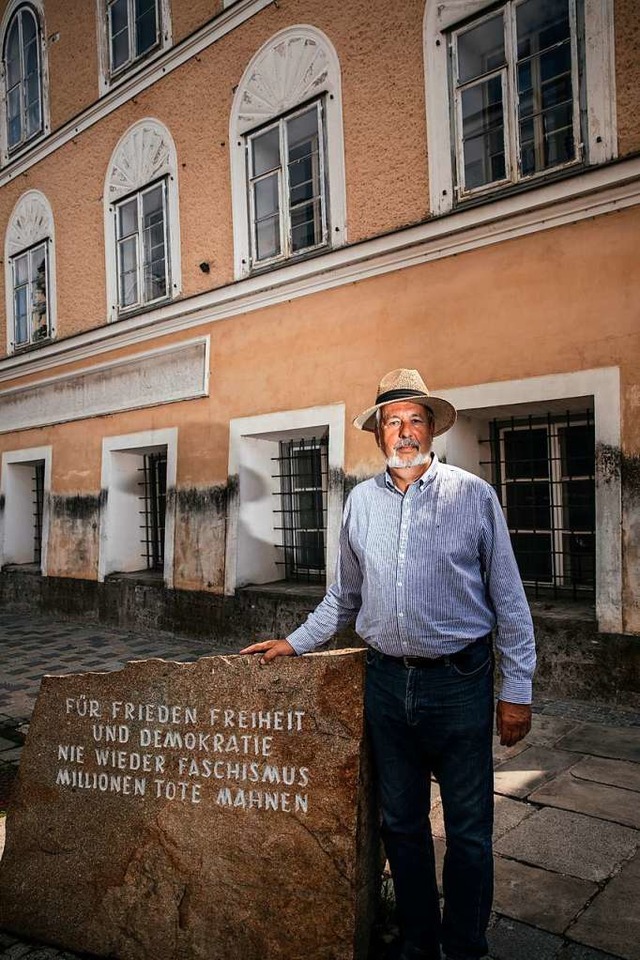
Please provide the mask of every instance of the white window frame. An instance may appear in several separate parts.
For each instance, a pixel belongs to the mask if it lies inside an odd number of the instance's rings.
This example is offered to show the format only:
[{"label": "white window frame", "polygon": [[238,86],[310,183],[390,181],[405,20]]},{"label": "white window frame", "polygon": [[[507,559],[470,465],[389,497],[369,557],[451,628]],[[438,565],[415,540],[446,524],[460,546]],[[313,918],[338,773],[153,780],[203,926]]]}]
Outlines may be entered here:
[{"label": "white window frame", "polygon": [[[453,209],[455,200],[454,147],[457,139],[453,125],[453,99],[449,75],[449,33],[466,20],[484,15],[493,5],[492,0],[427,0],[423,24],[425,93],[429,168],[430,207],[432,216],[446,214]],[[586,103],[585,128],[583,132],[583,164],[598,165],[618,156],[616,107],[614,23],[613,4],[608,0],[582,0],[584,24],[583,48],[580,53],[583,65],[582,74],[583,99]]]},{"label": "white window frame", "polygon": [[278,541],[273,510],[274,494],[278,495],[273,459],[278,457],[280,440],[310,439],[328,431],[328,483],[325,538],[326,584],[330,584],[334,577],[343,507],[343,491],[341,485],[331,482],[331,477],[340,476],[344,468],[345,432],[345,404],[336,404],[233,419],[230,423],[229,466],[229,495],[225,572],[225,593],[232,596],[238,588],[251,584],[259,584],[282,580],[284,576],[275,545]]},{"label": "white window frame", "polygon": [[567,401],[576,401],[576,409],[585,409],[585,399],[593,403],[596,453],[595,475],[596,535],[595,555],[596,567],[596,596],[595,605],[598,628],[603,633],[623,633],[622,588],[622,493],[620,473],[608,471],[606,458],[597,456],[600,449],[621,450],[621,416],[620,371],[618,367],[608,367],[507,381],[493,382],[447,390],[438,389],[437,393],[457,407],[458,418],[453,428],[434,441],[434,450],[450,463],[492,481],[482,464],[486,461],[486,451],[482,441],[486,435],[485,421],[495,418],[499,419],[526,414],[532,405],[549,404],[559,401],[558,413],[567,408]]},{"label": "white window frame", "polygon": [[[166,127],[157,120],[149,117],[141,120],[128,129],[118,142],[108,165],[104,190],[104,214],[107,317],[110,322],[173,300],[179,296],[182,288],[180,230],[177,157],[174,141]],[[167,295],[156,300],[138,303],[128,307],[120,308],[118,273],[117,206],[122,201],[155,186],[162,179],[165,183],[165,266],[168,274]]]},{"label": "white window frame", "polygon": [[[167,185],[166,177],[118,200],[114,205],[114,215],[116,219],[116,266],[118,289],[118,301],[117,308],[120,316],[147,307],[167,301],[171,295],[170,258],[168,220]],[[142,211],[144,194],[159,187],[162,189],[162,211],[163,217],[165,293],[160,296],[147,299],[145,295],[145,250]],[[121,273],[119,252],[122,241],[135,236],[137,281],[138,299],[133,303],[124,305],[120,302],[121,292]],[[137,207],[137,232],[126,238],[119,238],[117,222],[119,208],[135,199]]]},{"label": "white window frame", "polygon": [[[5,9],[0,25],[0,39],[2,55],[2,68],[0,72],[0,99],[2,103],[2,116],[0,120],[0,163],[4,165],[25,154],[35,144],[50,132],[48,63],[45,20],[44,15],[44,0],[10,0]],[[27,140],[22,136],[20,142],[9,149],[8,139],[7,94],[7,79],[5,61],[5,51],[8,32],[14,18],[22,8],[27,8],[35,19],[38,38],[39,76],[40,90],[40,127]]]},{"label": "white window frame", "polygon": [[[56,300],[55,237],[52,210],[46,197],[40,191],[30,190],[20,197],[10,216],[5,239],[4,251],[5,273],[5,298],[7,322],[7,353],[21,352],[33,346],[50,342],[56,335]],[[19,345],[15,343],[14,286],[13,280],[15,259],[43,243],[47,246],[47,302],[48,336]]]},{"label": "white window frame", "polygon": [[[503,5],[451,32],[449,38],[451,49],[451,81],[453,92],[455,120],[456,190],[458,200],[487,193],[509,184],[523,182],[546,176],[560,169],[581,165],[583,161],[583,148],[580,130],[580,91],[577,35],[576,0],[568,0],[570,28],[571,68],[573,112],[573,132],[575,155],[572,160],[529,174],[522,173],[520,169],[520,141],[518,117],[517,72],[517,8],[524,0],[506,0]],[[462,96],[465,90],[478,85],[478,78],[458,84],[458,39],[468,31],[495,17],[498,13],[503,15],[505,55],[505,64],[483,75],[482,83],[493,75],[501,77],[504,130],[505,177],[474,188],[467,188],[464,179]]]},{"label": "white window frame", "polygon": [[[15,254],[11,259],[10,265],[12,290],[14,338],[13,346],[16,351],[50,340],[49,305],[49,241],[47,237],[25,250]],[[17,342],[16,306],[17,276],[18,261],[25,257],[28,259],[26,288],[28,292],[27,299],[27,305],[34,303],[33,288],[36,282],[32,277],[31,265],[34,252],[43,246],[44,249],[45,276],[46,284],[45,289],[46,319],[46,332],[44,336],[34,336],[31,331],[25,341]],[[27,314],[27,324],[30,328],[29,317],[31,312]]]},{"label": "white window frame", "polygon": [[136,495],[137,471],[144,454],[166,449],[167,461],[166,480],[167,494],[166,501],[163,582],[167,588],[172,588],[174,581],[174,549],[176,516],[175,503],[178,433],[176,427],[103,438],[102,455],[101,488],[106,496],[100,519],[100,544],[98,568],[98,579],[101,583],[111,572],[139,572],[144,576],[147,572],[141,562],[138,509],[140,498]]},{"label": "white window frame", "polygon": [[[0,568],[6,564],[15,563],[29,563],[24,558],[27,554],[26,543],[33,540],[32,525],[27,535],[24,528],[25,518],[32,518],[32,506],[28,499],[22,498],[11,472],[15,467],[27,467],[39,461],[44,463],[44,491],[41,539],[40,570],[43,576],[47,576],[50,521],[52,451],[51,445],[3,452],[2,457],[2,474],[0,480],[0,494],[4,501],[4,508],[0,513]],[[18,501],[13,501],[17,495]]]},{"label": "white window frame", "polygon": [[[247,134],[246,139],[249,203],[251,256],[251,268],[257,269],[279,262],[299,257],[326,246],[328,242],[327,205],[325,174],[325,166],[324,105],[322,100],[316,100],[285,116],[279,118],[273,123]],[[296,251],[292,250],[292,234],[288,153],[288,125],[290,121],[314,108],[316,112],[318,135],[318,179],[320,192],[321,220],[320,241]],[[280,252],[271,258],[257,259],[255,198],[254,184],[274,173],[275,169],[254,177],[252,158],[253,154],[252,147],[253,141],[273,129],[279,129],[279,144],[280,164],[278,168],[278,199]]]},{"label": "white window frame", "polygon": [[[110,0],[96,0],[96,12],[99,82],[99,94],[103,95],[130,76],[139,67],[146,66],[162,55],[172,44],[172,28],[170,12],[170,0],[156,0],[157,24],[158,41],[154,46],[139,56],[134,56],[114,71],[111,66]],[[128,0],[129,10],[131,12],[133,0]]]},{"label": "white window frame", "polygon": [[[252,256],[249,171],[247,161],[247,135],[316,99],[322,99],[324,111],[324,150],[327,230],[326,248],[334,249],[347,243],[346,189],[340,64],[334,46],[323,32],[307,23],[285,28],[273,36],[259,49],[246,68],[236,90],[231,112],[229,130],[234,244],[234,279],[243,279],[252,273]],[[272,262],[285,266],[298,256],[292,258],[280,258]],[[261,260],[256,269],[265,265]]]}]

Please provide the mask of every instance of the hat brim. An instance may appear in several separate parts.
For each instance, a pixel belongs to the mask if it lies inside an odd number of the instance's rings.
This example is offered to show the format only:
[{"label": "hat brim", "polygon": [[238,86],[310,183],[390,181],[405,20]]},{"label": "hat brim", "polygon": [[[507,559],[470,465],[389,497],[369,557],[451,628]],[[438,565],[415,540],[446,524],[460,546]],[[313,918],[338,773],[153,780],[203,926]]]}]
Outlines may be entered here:
[{"label": "hat brim", "polygon": [[[456,409],[447,401],[439,397],[423,395],[425,396],[411,396],[406,398],[406,402],[417,403],[429,408],[434,416],[435,423],[433,436],[438,436],[449,430],[455,423],[457,416]],[[353,420],[353,426],[359,429],[371,432],[375,431],[377,410],[393,402],[403,402],[397,399],[373,405]]]}]

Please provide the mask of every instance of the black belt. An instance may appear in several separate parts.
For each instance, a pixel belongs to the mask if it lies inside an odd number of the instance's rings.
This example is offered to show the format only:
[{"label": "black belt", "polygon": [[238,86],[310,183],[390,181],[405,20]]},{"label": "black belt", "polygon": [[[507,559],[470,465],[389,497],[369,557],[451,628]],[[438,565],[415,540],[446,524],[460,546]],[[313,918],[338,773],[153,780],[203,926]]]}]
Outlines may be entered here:
[{"label": "black belt", "polygon": [[377,651],[382,658],[399,666],[403,666],[407,668],[431,668],[451,664],[455,664],[461,661],[467,652],[476,646],[489,644],[491,637],[490,633],[468,643],[464,648],[452,654],[442,655],[434,657],[428,657],[410,656],[398,657]]}]

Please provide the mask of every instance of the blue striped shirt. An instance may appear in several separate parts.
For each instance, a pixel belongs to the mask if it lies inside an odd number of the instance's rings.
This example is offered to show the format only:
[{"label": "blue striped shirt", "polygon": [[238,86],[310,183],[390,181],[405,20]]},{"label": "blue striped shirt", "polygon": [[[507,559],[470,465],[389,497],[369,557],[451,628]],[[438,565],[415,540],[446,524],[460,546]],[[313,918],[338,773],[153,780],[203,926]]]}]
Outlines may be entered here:
[{"label": "blue striped shirt", "polygon": [[491,486],[479,477],[439,461],[435,454],[429,469],[402,494],[386,472],[356,485],[345,505],[335,582],[304,624],[286,638],[298,654],[314,650],[355,619],[356,631],[369,645],[389,655],[433,657],[455,653],[471,641],[497,628],[496,641],[502,675],[501,699],[516,703],[529,703],[536,658],[532,620],[499,500]]}]

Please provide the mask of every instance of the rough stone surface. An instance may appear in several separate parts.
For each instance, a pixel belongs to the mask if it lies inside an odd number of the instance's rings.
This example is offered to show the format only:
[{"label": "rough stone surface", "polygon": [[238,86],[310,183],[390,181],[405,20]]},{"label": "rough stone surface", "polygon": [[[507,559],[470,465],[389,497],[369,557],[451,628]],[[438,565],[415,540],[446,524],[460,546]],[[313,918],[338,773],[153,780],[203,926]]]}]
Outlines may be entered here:
[{"label": "rough stone surface", "polygon": [[640,834],[633,829],[579,814],[549,807],[539,810],[494,845],[497,853],[555,871],[597,882],[607,879],[617,866],[634,854],[640,842]]},{"label": "rough stone surface", "polygon": [[534,714],[532,718],[532,726],[530,731],[527,735],[525,743],[542,746],[550,746],[556,743],[561,737],[566,735],[578,725],[575,721],[537,714]]},{"label": "rough stone surface", "polygon": [[628,960],[640,960],[640,914],[638,907],[640,900],[640,855],[636,855],[634,859],[624,865],[618,876],[614,877],[571,928],[568,932],[569,936],[581,942],[601,949]]},{"label": "rough stone surface", "polygon": [[363,655],[357,651],[281,659],[263,668],[254,657],[220,656],[183,664],[154,660],[130,664],[121,672],[44,678],[33,716],[8,817],[6,850],[0,866],[0,922],[5,929],[71,950],[131,960],[350,960],[366,956],[379,864],[363,734]]},{"label": "rough stone surface", "polygon": [[501,764],[495,769],[494,776],[495,792],[519,798],[524,798],[540,785],[553,777],[562,770],[576,762],[575,754],[541,746],[531,746],[526,750]]},{"label": "rough stone surface", "polygon": [[495,887],[494,908],[497,912],[554,933],[563,933],[587,902],[598,890],[597,885],[591,882],[551,872],[501,857],[495,857]]},{"label": "rough stone surface", "polygon": [[573,769],[561,774],[532,793],[528,798],[532,802],[574,811],[640,829],[640,799],[635,791],[575,777]]},{"label": "rough stone surface", "polygon": [[547,932],[507,918],[500,918],[496,924],[488,931],[488,936],[490,955],[495,960],[558,960],[563,941],[557,936]]},{"label": "rough stone surface", "polygon": [[600,783],[640,792],[640,764],[604,758],[592,757],[586,757],[571,768],[571,774],[575,777],[588,781]]},{"label": "rough stone surface", "polygon": [[560,739],[557,745],[561,749],[599,756],[636,762],[640,762],[640,727],[631,727],[624,729],[617,727],[609,727],[596,724],[584,724]]}]

